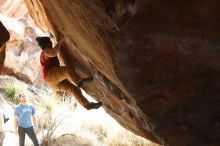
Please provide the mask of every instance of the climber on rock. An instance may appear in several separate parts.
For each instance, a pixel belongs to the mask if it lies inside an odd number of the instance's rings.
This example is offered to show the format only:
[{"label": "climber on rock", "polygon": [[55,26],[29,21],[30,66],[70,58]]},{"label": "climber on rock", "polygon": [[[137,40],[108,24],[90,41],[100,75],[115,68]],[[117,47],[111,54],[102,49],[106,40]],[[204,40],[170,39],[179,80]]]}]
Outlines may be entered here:
[{"label": "climber on rock", "polygon": [[[57,55],[59,52],[63,42],[64,42],[65,37],[61,34],[57,43],[55,47],[53,49],[52,44],[52,42],[49,37],[37,37],[36,39],[38,43],[38,44],[42,50],[40,57],[40,61],[42,68],[43,77],[47,84],[52,88],[58,91],[62,91],[70,93],[75,97],[80,104],[88,110],[93,109],[97,109],[102,106],[101,102],[96,103],[92,102],[89,102],[82,94],[80,87],[82,87],[85,82],[90,82],[94,79],[90,77],[82,79],[77,73],[76,74],[75,68],[66,66],[60,66],[60,64]],[[76,84],[76,85],[72,84],[71,81]]]}]

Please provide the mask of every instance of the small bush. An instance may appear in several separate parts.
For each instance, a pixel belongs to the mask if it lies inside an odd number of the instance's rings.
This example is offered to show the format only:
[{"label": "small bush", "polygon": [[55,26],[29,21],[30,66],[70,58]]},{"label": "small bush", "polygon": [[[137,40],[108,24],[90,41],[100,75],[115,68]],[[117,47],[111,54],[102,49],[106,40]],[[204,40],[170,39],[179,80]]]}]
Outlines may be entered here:
[{"label": "small bush", "polygon": [[27,88],[26,86],[19,83],[17,83],[11,80],[3,80],[5,81],[1,82],[0,87],[0,93],[4,95],[3,96],[11,102],[15,104],[18,104],[19,102],[18,94],[28,89]]}]

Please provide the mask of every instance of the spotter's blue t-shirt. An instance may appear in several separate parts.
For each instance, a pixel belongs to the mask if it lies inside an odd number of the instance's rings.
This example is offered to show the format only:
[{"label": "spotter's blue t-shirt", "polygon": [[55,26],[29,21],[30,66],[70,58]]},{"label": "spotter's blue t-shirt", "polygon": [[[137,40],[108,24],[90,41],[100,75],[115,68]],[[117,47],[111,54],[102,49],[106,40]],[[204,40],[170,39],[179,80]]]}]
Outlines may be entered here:
[{"label": "spotter's blue t-shirt", "polygon": [[18,116],[18,126],[25,128],[29,128],[33,126],[31,118],[35,113],[35,109],[33,105],[27,104],[24,105],[20,104],[15,108],[14,115],[17,116]]}]

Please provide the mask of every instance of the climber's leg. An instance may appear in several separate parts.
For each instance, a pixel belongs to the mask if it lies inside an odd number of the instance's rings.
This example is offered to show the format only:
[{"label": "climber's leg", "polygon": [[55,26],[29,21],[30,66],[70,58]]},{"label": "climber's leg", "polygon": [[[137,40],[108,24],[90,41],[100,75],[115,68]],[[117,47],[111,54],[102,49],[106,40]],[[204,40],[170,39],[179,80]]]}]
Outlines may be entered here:
[{"label": "climber's leg", "polygon": [[61,82],[57,85],[57,90],[66,92],[72,94],[80,104],[84,107],[90,103],[82,94],[81,90],[75,86],[70,82],[67,80],[65,80]]},{"label": "climber's leg", "polygon": [[[95,109],[99,108],[102,104],[99,102],[100,103],[95,103],[91,102],[91,103],[82,95],[81,90],[69,81],[67,80],[70,76],[70,72],[71,73],[71,79],[75,80],[75,81],[79,80],[80,77],[72,71],[72,72],[68,71],[70,70],[66,67],[56,67],[51,69],[48,72],[46,80],[48,85],[54,89],[59,91],[63,91],[71,94],[76,98],[79,103],[87,109],[89,110],[91,109]],[[88,80],[90,80],[86,78],[84,81]]]},{"label": "climber's leg", "polygon": [[77,84],[77,87],[81,88],[85,82],[90,82],[94,79],[92,77],[84,78],[82,79],[77,73],[74,68],[68,67],[68,71],[69,77],[73,82]]},{"label": "climber's leg", "polygon": [[75,68],[71,67],[66,67],[68,71],[67,70],[68,76],[68,78],[73,82],[77,84],[78,82],[82,80],[82,79],[75,70]]},{"label": "climber's leg", "polygon": [[69,76],[67,67],[63,66],[59,66],[61,67],[54,67],[50,69],[47,71],[46,82],[50,84],[57,84],[62,81],[66,79],[68,79]]},{"label": "climber's leg", "polygon": [[57,85],[57,90],[62,91],[64,91],[72,94],[77,100],[80,104],[88,110],[93,109],[97,109],[102,106],[102,103],[100,102],[96,103],[90,102],[83,96],[81,90],[72,84],[67,80],[65,80],[61,82]]}]

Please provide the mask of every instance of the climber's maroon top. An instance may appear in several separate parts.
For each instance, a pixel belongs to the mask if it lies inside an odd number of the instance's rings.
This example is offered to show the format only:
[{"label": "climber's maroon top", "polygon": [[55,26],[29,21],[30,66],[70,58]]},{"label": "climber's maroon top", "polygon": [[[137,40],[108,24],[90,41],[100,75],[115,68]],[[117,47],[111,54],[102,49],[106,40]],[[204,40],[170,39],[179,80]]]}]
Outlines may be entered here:
[{"label": "climber's maroon top", "polygon": [[40,61],[42,69],[42,72],[44,80],[46,80],[47,75],[47,71],[52,68],[54,67],[58,67],[59,65],[59,61],[57,56],[55,57],[50,57],[49,60],[45,60],[43,56],[43,52],[42,50],[40,57]]}]

